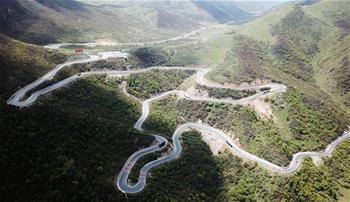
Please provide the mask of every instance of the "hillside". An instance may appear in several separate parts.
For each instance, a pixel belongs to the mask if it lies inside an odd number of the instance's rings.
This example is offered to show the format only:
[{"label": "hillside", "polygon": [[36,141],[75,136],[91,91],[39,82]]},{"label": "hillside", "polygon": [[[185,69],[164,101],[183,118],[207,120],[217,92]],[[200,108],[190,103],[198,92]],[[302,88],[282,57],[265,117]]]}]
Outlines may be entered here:
[{"label": "hillside", "polygon": [[9,105],[5,102],[15,91],[46,73],[58,63],[65,61],[66,57],[60,53],[47,50],[36,46],[23,43],[0,35],[0,65],[1,69],[0,112],[1,138],[3,142],[0,146],[1,172],[0,178],[3,183],[0,187],[0,201],[89,201],[93,199],[121,201],[124,197],[122,193],[116,193],[112,184],[114,175],[121,169],[126,158],[141,147],[151,144],[152,137],[143,135],[133,130],[132,126],[140,112],[138,105],[132,100],[125,97],[117,87],[106,82],[102,79],[90,78],[73,84],[64,90],[59,90],[47,96],[42,97],[35,105],[25,109],[20,109]]},{"label": "hillside", "polygon": [[[334,101],[348,111],[350,115],[350,102],[349,104],[350,96],[350,66],[349,62],[350,54],[350,14],[348,9],[350,5],[349,2],[343,1],[336,4],[328,1],[324,1],[311,7],[306,7],[305,12],[310,15],[321,20],[333,30],[326,33],[328,34],[321,40],[319,53],[313,61],[317,69],[315,76],[316,82],[319,86],[331,96]],[[320,12],[323,8],[327,8],[332,14],[331,16],[325,12]]]},{"label": "hillside", "polygon": [[[246,21],[252,18],[254,16],[248,11],[246,11],[240,8],[241,7],[247,8],[253,5],[255,3],[246,3],[239,7],[240,3],[228,0],[224,1],[214,1],[192,0],[184,0],[180,1],[172,0],[154,0],[136,1],[126,0],[122,1],[114,0],[80,0],[78,1],[88,3],[94,5],[113,5],[129,7],[140,7],[157,8],[167,12],[171,14],[180,16],[185,17],[192,20],[202,22],[217,22],[221,23],[232,22],[239,22]],[[262,10],[259,8],[256,10]]]},{"label": "hillside", "polygon": [[15,91],[32,81],[36,78],[44,74],[56,65],[61,63],[65,61],[67,57],[66,55],[59,53],[55,51],[49,51],[43,48],[36,46],[23,43],[12,39],[0,33],[0,65],[2,73],[1,74],[0,95],[3,101],[9,98],[12,94]]},{"label": "hillside", "polygon": [[[347,84],[348,72],[349,68],[348,61],[348,46],[349,32],[347,28],[349,21],[349,14],[347,11],[348,3],[345,1],[340,1],[336,3],[332,3],[328,1],[322,1],[309,6],[287,5],[255,21],[241,26],[234,37],[234,47],[223,62],[216,71],[212,73],[212,78],[222,82],[231,80],[236,83],[245,82],[251,82],[257,79],[268,79],[277,80],[285,83],[294,88],[303,89],[307,95],[317,98],[322,98],[331,101],[335,105],[339,105],[345,111],[349,112],[345,98],[348,92]],[[222,77],[222,72],[225,72],[226,77]],[[232,61],[239,61],[238,65],[232,62]],[[255,34],[258,30],[259,35]],[[270,17],[274,17],[273,21]]]},{"label": "hillside", "polygon": [[239,22],[248,21],[251,17],[252,19],[252,15],[242,10],[238,7],[232,2],[228,1],[201,1],[193,0],[192,2],[200,8],[206,11],[214,18],[218,21],[223,23],[232,21],[235,22]]},{"label": "hillside", "polygon": [[[288,87],[287,92],[280,96],[271,97],[242,107],[237,107],[225,104],[187,101],[171,97],[158,101],[153,105],[153,118],[146,123],[146,127],[153,131],[161,131],[166,135],[175,129],[178,124],[200,120],[224,131],[231,135],[239,145],[248,151],[280,165],[286,165],[291,159],[293,154],[299,151],[319,150],[338,137],[348,128],[350,120],[348,80],[349,80],[349,2],[345,1],[307,1],[307,3],[287,4],[253,21],[233,28],[231,32],[226,32],[224,36],[213,38],[195,47],[191,46],[186,46],[176,49],[178,55],[184,55],[195,58],[196,64],[207,65],[206,58],[198,57],[203,52],[208,51],[207,57],[222,48],[211,44],[221,44],[226,37],[233,37],[226,41],[225,46],[231,47],[215,67],[213,71],[209,73],[208,78],[224,84],[238,85],[242,83],[256,85],[266,82],[280,82]],[[343,193],[348,195],[343,200],[348,201],[350,167],[346,164],[339,169],[331,164],[332,158],[322,160],[323,164],[314,165],[310,162],[305,162],[301,171],[294,175],[286,178],[278,176],[270,182],[259,183],[256,176],[272,177],[268,174],[264,174],[257,170],[250,172],[244,171],[238,175],[243,177],[236,183],[221,186],[229,192],[223,191],[223,201],[267,200],[282,201],[335,201],[341,198]],[[347,159],[348,153],[343,150],[335,156],[339,159]],[[233,167],[223,169],[222,173],[229,174],[236,171]],[[255,108],[266,106],[263,110],[271,111],[266,115]],[[346,141],[340,148],[348,148],[350,142]],[[259,195],[259,190],[269,187],[263,195]],[[279,190],[276,185],[282,187],[283,191]],[[328,190],[322,193],[318,190]],[[237,179],[237,174],[232,176]]]},{"label": "hillside", "polygon": [[[73,41],[112,40],[117,41],[130,41],[153,40],[162,38],[166,38],[196,29],[200,25],[192,21],[186,21],[177,16],[168,16],[169,24],[174,23],[174,27],[162,22],[157,23],[157,15],[162,15],[166,16],[168,14],[159,12],[155,9],[144,8],[130,9],[122,7],[109,6],[105,7],[99,7],[87,5],[72,0],[58,1],[60,0],[49,1],[43,0],[39,1],[31,0],[7,0],[0,5],[1,15],[0,21],[1,26],[0,32],[20,40],[37,44],[44,44],[62,41],[68,42]],[[140,15],[145,17],[140,19]]]},{"label": "hillside", "polygon": [[123,1],[115,5],[95,5],[87,4],[73,0],[6,0],[0,4],[0,32],[19,40],[36,44],[45,44],[57,42],[73,42],[103,40],[123,42],[130,42],[163,39],[168,38],[197,29],[202,25],[226,22],[231,21],[246,21],[252,18],[250,14],[238,8],[233,3],[196,1],[192,2],[190,1],[172,2],[164,1],[160,2],[148,1],[133,2]]}]

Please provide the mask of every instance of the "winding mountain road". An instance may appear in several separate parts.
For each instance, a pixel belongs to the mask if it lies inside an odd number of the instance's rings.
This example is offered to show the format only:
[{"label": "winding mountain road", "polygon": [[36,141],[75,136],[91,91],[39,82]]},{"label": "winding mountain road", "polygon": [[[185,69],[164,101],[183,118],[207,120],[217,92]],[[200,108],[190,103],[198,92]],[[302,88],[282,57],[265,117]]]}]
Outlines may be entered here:
[{"label": "winding mountain road", "polygon": [[[189,95],[185,92],[180,90],[174,90],[166,92],[146,100],[142,101],[142,114],[138,121],[135,123],[134,128],[142,131],[142,126],[149,115],[149,109],[151,102],[161,99],[171,94],[175,94],[185,99],[196,101],[204,101],[235,104],[243,104],[255,99],[261,97],[286,91],[285,85],[272,83],[259,86],[229,87],[206,80],[205,75],[211,70],[191,67],[153,67],[145,69],[122,71],[97,71],[83,72],[69,77],[45,88],[39,90],[31,94],[27,99],[23,100],[26,94],[31,90],[39,86],[40,84],[53,78],[58,71],[65,67],[70,65],[120,57],[128,57],[128,53],[118,52],[103,52],[93,55],[89,55],[88,59],[83,59],[69,62],[59,65],[48,73],[32,83],[19,90],[9,99],[7,103],[18,107],[27,107],[34,103],[40,95],[45,94],[86,76],[110,74],[124,76],[150,71],[155,69],[164,70],[189,70],[196,71],[195,77],[197,83],[213,88],[227,88],[239,90],[258,90],[262,88],[268,88],[270,89],[239,100],[219,99]],[[182,151],[180,137],[186,130],[196,129],[205,130],[213,134],[218,138],[224,139],[234,154],[242,158],[250,160],[271,171],[284,174],[295,172],[299,167],[302,161],[306,157],[323,157],[328,156],[333,152],[337,145],[341,143],[350,137],[350,133],[346,132],[340,137],[328,145],[324,151],[314,152],[301,152],[294,154],[293,158],[288,167],[281,167],[266,160],[258,157],[240,148],[224,133],[204,123],[186,123],[178,126],[172,136],[172,151],[168,154],[148,163],[142,167],[137,184],[131,185],[128,184],[128,180],[129,174],[135,164],[141,157],[154,152],[160,151],[169,144],[166,138],[153,134],[157,143],[149,147],[139,150],[129,157],[119,174],[116,183],[118,189],[125,193],[136,193],[142,191],[146,184],[146,178],[149,171],[155,167],[178,158]],[[124,88],[124,92],[128,95],[126,91]]]}]

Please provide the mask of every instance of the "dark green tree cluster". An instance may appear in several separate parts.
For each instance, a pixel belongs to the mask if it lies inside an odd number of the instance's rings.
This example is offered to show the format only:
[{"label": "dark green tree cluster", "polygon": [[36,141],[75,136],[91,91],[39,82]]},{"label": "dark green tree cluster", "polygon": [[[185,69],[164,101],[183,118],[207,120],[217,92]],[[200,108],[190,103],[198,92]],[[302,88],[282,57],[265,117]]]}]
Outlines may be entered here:
[{"label": "dark green tree cluster", "polygon": [[189,77],[195,72],[187,70],[173,70],[167,71],[157,70],[153,70],[148,72],[137,74],[130,75],[127,80],[128,84],[127,89],[129,93],[137,97],[142,99],[151,97],[152,95],[161,93],[176,89],[179,86]]},{"label": "dark green tree cluster", "polygon": [[151,66],[155,66],[163,64],[169,60],[170,58],[166,52],[162,49],[158,47],[142,47],[140,48],[134,49],[130,51],[135,56],[148,67]]},{"label": "dark green tree cluster", "polygon": [[238,90],[223,88],[212,88],[204,86],[199,86],[199,89],[202,89],[207,91],[210,97],[213,97],[218,99],[225,98],[230,98],[235,100],[250,96],[255,94],[258,92],[251,90]]}]

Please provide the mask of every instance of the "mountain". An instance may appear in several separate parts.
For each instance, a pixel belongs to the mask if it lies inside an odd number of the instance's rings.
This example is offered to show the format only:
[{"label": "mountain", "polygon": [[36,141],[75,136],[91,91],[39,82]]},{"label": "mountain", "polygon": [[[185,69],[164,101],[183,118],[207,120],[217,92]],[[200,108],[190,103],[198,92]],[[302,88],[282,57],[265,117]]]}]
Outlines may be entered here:
[{"label": "mountain", "polygon": [[232,21],[238,22],[250,20],[252,15],[236,7],[232,2],[200,1],[122,1],[112,5],[101,4],[95,5],[87,4],[73,0],[4,0],[0,6],[1,15],[0,18],[0,32],[19,40],[31,43],[40,44],[44,44],[58,42],[69,42],[103,40],[110,40],[123,42],[130,41],[142,41],[168,38],[197,29],[202,25],[227,22]]},{"label": "mountain", "polygon": [[49,8],[56,10],[68,9],[77,11],[85,9],[83,4],[78,2],[74,0],[38,0],[36,1],[43,5]]},{"label": "mountain", "polygon": [[[241,57],[233,54],[224,65],[230,63],[233,69],[229,70],[237,73],[234,78],[243,81],[250,81],[257,77],[261,79],[267,76],[277,80],[292,82],[292,85],[304,83],[309,83],[305,86],[318,86],[318,92],[323,95],[327,94],[328,98],[332,100],[349,113],[348,101],[348,75],[349,71],[348,58],[349,26],[350,22],[348,8],[350,4],[346,1],[339,1],[335,3],[325,0],[305,4],[300,2],[287,4],[276,10],[267,14],[260,18],[243,25],[237,28],[236,37],[236,45],[237,53],[244,48],[246,42],[250,47],[255,45],[259,48],[253,51],[260,57],[259,68],[251,72],[244,70],[245,66],[239,66],[241,71],[235,70],[236,66],[230,60]],[[223,69],[218,69],[218,71],[223,71]],[[247,76],[245,73],[252,74]],[[230,69],[226,67],[225,71]],[[264,56],[264,60],[260,59]]]},{"label": "mountain", "polygon": [[[1,15],[0,20],[1,23],[0,32],[12,37],[26,42],[38,44],[44,44],[62,41],[88,41],[102,39],[120,41],[129,41],[152,40],[160,38],[166,38],[199,28],[199,24],[190,20],[186,20],[182,17],[172,15],[160,10],[147,8],[126,9],[122,7],[110,6],[105,7],[93,6],[80,3],[73,0],[66,0],[62,1],[56,0],[42,0],[38,1],[32,0],[6,0],[0,4]],[[158,22],[159,16],[165,16],[168,22]]]},{"label": "mountain", "polygon": [[[222,2],[140,1],[102,1],[110,3],[87,4],[66,0],[27,0],[5,1],[0,4],[0,35],[0,137],[1,141],[0,148],[0,201],[225,201],[350,201],[350,140],[345,141],[337,147],[330,157],[305,159],[298,170],[290,175],[274,174],[255,163],[235,156],[227,150],[223,150],[214,155],[197,131],[186,132],[181,139],[183,152],[178,159],[153,169],[147,177],[147,185],[142,193],[126,195],[115,188],[115,177],[131,154],[154,143],[154,138],[133,129],[133,125],[141,115],[140,103],[126,96],[119,87],[119,78],[105,77],[87,77],[42,96],[30,107],[21,109],[8,105],[6,101],[15,91],[43,75],[58,64],[65,61],[69,55],[23,42],[47,43],[59,41],[74,41],[107,38],[129,41],[167,37],[201,25],[249,19],[251,15],[243,14],[253,9]],[[207,78],[226,85],[259,84],[269,82],[281,83],[287,86],[287,91],[279,95],[257,99],[245,105],[192,101],[171,96],[154,102],[149,119],[145,123],[145,130],[169,137],[179,123],[201,120],[231,135],[239,147],[255,155],[280,165],[287,165],[296,153],[302,151],[320,151],[347,130],[350,123],[349,90],[350,67],[349,62],[350,32],[349,1],[318,0],[291,2],[272,10],[247,23],[230,27],[224,31],[217,29],[199,44],[178,43],[174,46],[141,47],[130,52],[146,65],[165,65],[167,60],[172,60],[171,65],[184,64],[191,66],[210,66],[212,70]],[[158,93],[170,82],[174,85],[179,80],[188,78],[159,71],[130,76],[127,82],[136,92],[147,93],[153,90]],[[139,170],[144,164],[165,154],[161,152],[141,158],[136,164],[130,175],[131,183],[137,180]],[[233,92],[217,89],[213,94],[224,96]],[[185,88],[194,81],[188,79],[180,88]],[[235,16],[235,12],[241,12],[245,19]],[[90,66],[102,64],[93,62]]]},{"label": "mountain", "polygon": [[280,5],[285,3],[289,0],[270,1],[266,0],[263,1],[255,0],[244,1],[240,0],[236,0],[235,3],[239,8],[249,13],[257,15],[260,15],[269,11],[270,10],[280,6]]},{"label": "mountain", "polygon": [[248,21],[252,16],[251,14],[244,11],[237,7],[234,2],[230,1],[211,1],[193,0],[192,2],[200,8],[206,11],[213,17],[218,21],[222,23],[233,21],[233,22],[237,22]]}]

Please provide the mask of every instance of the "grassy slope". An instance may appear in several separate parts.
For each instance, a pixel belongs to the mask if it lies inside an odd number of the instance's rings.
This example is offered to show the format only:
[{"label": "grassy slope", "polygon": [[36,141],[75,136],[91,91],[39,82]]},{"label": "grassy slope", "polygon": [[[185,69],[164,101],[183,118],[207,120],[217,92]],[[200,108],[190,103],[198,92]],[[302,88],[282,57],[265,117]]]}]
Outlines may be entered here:
[{"label": "grassy slope", "polygon": [[[251,81],[257,78],[269,78],[273,80],[281,81],[292,89],[296,89],[304,96],[306,100],[313,100],[314,110],[318,107],[324,107],[325,109],[334,113],[338,120],[343,120],[344,124],[348,120],[341,118],[345,112],[340,104],[340,108],[336,109],[337,102],[318,86],[318,82],[317,74],[319,67],[315,65],[315,61],[323,51],[322,45],[324,40],[332,33],[332,29],[319,19],[316,19],[304,12],[302,8],[295,8],[288,14],[288,18],[283,18],[276,24],[271,26],[271,31],[270,35],[276,38],[275,42],[271,44],[262,43],[264,42],[254,40],[252,35],[242,36],[243,35],[236,36],[235,45],[233,49],[223,62],[211,75],[212,79],[222,82],[226,81],[235,82]],[[249,47],[253,47],[249,57],[239,54],[246,51],[246,43],[250,43]],[[345,63],[342,68],[345,73],[348,68]],[[343,50],[346,44],[342,44]],[[332,51],[327,55],[333,55]],[[315,4],[309,8],[319,5]],[[256,25],[250,27],[254,29]],[[253,64],[256,60],[257,65]],[[253,69],[254,65],[258,68]],[[266,22],[262,19],[261,22]]]},{"label": "grassy slope", "polygon": [[247,20],[253,17],[249,12],[243,10],[238,7],[236,2],[224,1],[217,2],[213,1],[194,1],[190,0],[180,1],[161,1],[153,0],[135,1],[125,0],[121,1],[105,0],[79,0],[79,1],[88,3],[94,5],[107,5],[109,4],[123,6],[141,6],[155,8],[160,8],[167,13],[184,17],[184,19],[196,21],[209,22],[227,22],[232,21],[239,22]]},{"label": "grassy slope", "polygon": [[204,40],[200,43],[186,44],[178,44],[175,46],[167,46],[168,51],[171,55],[170,61],[165,63],[172,66],[195,65],[207,66],[212,67],[216,65],[222,61],[226,54],[232,47],[233,41],[231,29],[232,29],[232,26],[222,26],[219,28],[215,28],[209,29],[201,33],[201,35],[197,37]]},{"label": "grassy slope", "polygon": [[[136,7],[96,6],[87,5],[65,1],[63,3],[59,1],[49,1],[44,4],[29,0],[19,1],[15,6],[13,2],[6,2],[0,6],[4,13],[1,31],[11,36],[26,42],[39,43],[50,43],[60,41],[89,41],[99,39],[106,39],[120,41],[127,41],[154,40],[162,38],[169,38],[172,36],[198,28],[198,23],[193,22],[193,20],[180,20],[182,16],[167,15],[167,20],[166,25],[176,24],[173,26],[159,26],[158,21],[159,13],[157,9],[144,7]],[[73,3],[74,9],[70,8]],[[181,26],[174,26],[179,24],[180,22]]]},{"label": "grassy slope", "polygon": [[277,11],[270,12],[265,15],[262,17],[250,22],[246,24],[241,25],[238,29],[238,34],[246,35],[256,40],[267,42],[274,42],[275,38],[271,35],[270,31],[271,25],[278,23],[282,18],[290,12],[293,8],[290,4],[288,4],[276,10]]},{"label": "grassy slope", "polygon": [[[322,2],[311,7],[305,8],[306,13],[314,17],[322,20],[326,25],[330,27],[332,31],[329,31],[320,44],[320,53],[314,58],[313,63],[317,69],[315,77],[317,84],[332,97],[335,102],[350,114],[350,106],[349,101],[350,97],[350,84],[349,86],[350,70],[349,60],[350,54],[350,23],[349,2],[344,1],[340,1],[336,3],[329,1],[322,1]],[[325,7],[330,13],[321,12]]]},{"label": "grassy slope", "polygon": [[[238,53],[245,49],[245,43],[251,42],[256,52],[258,63],[261,67],[260,72],[264,76],[273,80],[281,81],[290,88],[283,98],[287,103],[282,104],[280,108],[275,110],[280,133],[289,132],[297,141],[298,148],[309,148],[325,144],[339,135],[345,130],[349,120],[345,114],[348,110],[346,101],[348,94],[347,76],[349,70],[348,57],[349,53],[347,44],[349,39],[347,27],[348,17],[348,5],[345,1],[333,2],[322,1],[304,8],[298,8],[291,6],[287,6],[257,20],[242,26],[242,30],[238,29],[235,39],[236,45],[220,67],[212,73],[211,78],[221,82],[235,82],[250,81],[261,77],[257,77],[255,71],[240,75],[250,67]],[[284,154],[293,151],[294,144],[290,144],[285,149]],[[279,98],[273,101],[277,107]],[[247,60],[252,64],[254,57]],[[345,168],[344,173],[349,172],[349,168]],[[270,16],[279,16],[271,20]],[[290,12],[282,13],[286,9]]]}]

